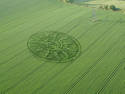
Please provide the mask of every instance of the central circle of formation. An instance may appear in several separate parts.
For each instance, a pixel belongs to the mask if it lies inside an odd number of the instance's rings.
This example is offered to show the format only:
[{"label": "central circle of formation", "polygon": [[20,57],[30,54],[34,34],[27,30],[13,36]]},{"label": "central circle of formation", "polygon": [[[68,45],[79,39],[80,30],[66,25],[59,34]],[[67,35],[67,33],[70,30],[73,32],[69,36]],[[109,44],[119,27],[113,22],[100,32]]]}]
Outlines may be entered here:
[{"label": "central circle of formation", "polygon": [[45,32],[39,32],[34,34],[29,38],[28,43],[27,42],[28,47],[32,53],[36,56],[37,56],[42,59],[47,61],[60,62],[66,62],[71,61],[75,59],[79,56],[80,52],[80,45],[78,41],[73,37],[61,32],[51,31],[47,31]]}]

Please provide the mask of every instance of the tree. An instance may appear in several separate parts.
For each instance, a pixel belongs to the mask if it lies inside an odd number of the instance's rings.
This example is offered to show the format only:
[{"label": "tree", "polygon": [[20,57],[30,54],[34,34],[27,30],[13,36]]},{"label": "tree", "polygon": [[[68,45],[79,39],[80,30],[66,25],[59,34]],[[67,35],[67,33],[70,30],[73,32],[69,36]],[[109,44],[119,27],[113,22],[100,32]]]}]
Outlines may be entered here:
[{"label": "tree", "polygon": [[110,5],[110,9],[112,9],[114,11],[117,9],[115,5]]},{"label": "tree", "polygon": [[105,4],[104,9],[108,10],[109,6],[107,4],[106,6]]}]

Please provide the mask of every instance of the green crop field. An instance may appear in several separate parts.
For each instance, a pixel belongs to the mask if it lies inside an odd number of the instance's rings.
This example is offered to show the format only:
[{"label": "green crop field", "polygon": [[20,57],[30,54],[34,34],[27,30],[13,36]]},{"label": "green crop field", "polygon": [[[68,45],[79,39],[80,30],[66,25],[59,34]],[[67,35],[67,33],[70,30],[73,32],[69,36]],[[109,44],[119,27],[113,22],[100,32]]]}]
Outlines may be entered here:
[{"label": "green crop field", "polygon": [[[66,3],[61,0],[0,0],[0,94],[125,94],[125,14],[120,11],[104,10],[96,8],[93,12],[93,8],[84,6],[79,6],[75,4]],[[120,2],[125,2],[124,0]],[[105,0],[106,2],[109,0]]]}]

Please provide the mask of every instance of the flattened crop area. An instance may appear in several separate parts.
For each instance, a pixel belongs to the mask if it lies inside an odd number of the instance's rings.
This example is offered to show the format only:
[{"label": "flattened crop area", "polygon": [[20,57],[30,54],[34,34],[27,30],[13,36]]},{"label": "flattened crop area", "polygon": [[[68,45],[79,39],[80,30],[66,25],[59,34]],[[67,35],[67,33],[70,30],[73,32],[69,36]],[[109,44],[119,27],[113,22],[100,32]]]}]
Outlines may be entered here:
[{"label": "flattened crop area", "polygon": [[58,0],[12,0],[14,1],[6,0],[1,0],[0,3],[0,67],[0,94],[124,94],[125,90],[125,74],[124,76],[125,68],[125,42],[124,44],[125,36],[125,15],[119,12],[106,11],[96,9],[95,13],[97,21],[93,21],[93,12],[91,8],[84,7],[75,6],[77,5],[66,4]]}]

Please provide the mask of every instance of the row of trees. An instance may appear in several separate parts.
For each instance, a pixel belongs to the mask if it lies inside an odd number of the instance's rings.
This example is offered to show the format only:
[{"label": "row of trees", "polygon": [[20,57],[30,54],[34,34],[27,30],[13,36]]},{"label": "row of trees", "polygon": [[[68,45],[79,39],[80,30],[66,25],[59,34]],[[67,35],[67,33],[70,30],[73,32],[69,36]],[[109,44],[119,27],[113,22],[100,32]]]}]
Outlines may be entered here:
[{"label": "row of trees", "polygon": [[[114,5],[102,5],[98,7],[106,10],[112,9],[110,10],[116,11],[121,9],[119,8],[118,8]],[[75,1],[73,0],[65,0],[65,2],[69,3],[73,3]]]},{"label": "row of trees", "polygon": [[106,10],[110,9],[114,11],[119,10],[119,8],[118,8],[114,5],[103,5],[99,7]]}]

